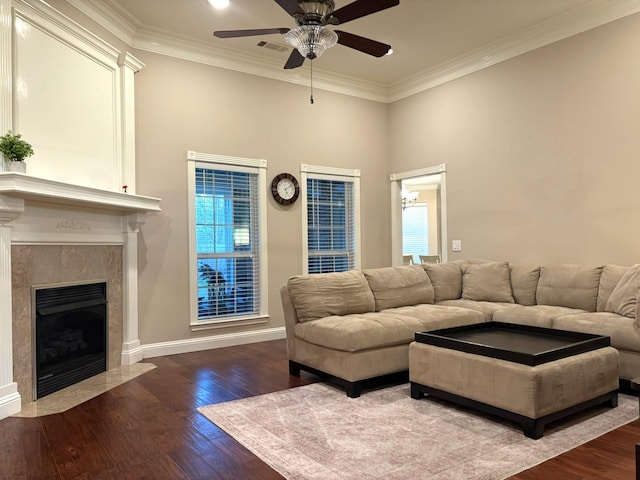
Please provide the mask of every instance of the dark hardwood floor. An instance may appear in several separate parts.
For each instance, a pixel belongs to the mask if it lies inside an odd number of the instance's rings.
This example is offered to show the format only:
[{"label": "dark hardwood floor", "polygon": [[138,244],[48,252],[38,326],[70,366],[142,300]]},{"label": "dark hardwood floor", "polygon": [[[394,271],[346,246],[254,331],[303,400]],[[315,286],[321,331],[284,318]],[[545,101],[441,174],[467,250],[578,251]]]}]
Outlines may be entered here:
[{"label": "dark hardwood floor", "polygon": [[[0,421],[0,480],[42,479],[123,480],[157,479],[278,479],[282,477],[197,412],[199,406],[267,393],[310,383],[320,379],[304,372],[301,378],[289,377],[284,340],[149,359],[158,368],[64,413],[29,419],[12,417]],[[511,480],[557,479],[570,480],[593,479],[629,480],[635,478],[634,447],[640,440],[640,427],[635,421],[571,451],[515,476]]]}]

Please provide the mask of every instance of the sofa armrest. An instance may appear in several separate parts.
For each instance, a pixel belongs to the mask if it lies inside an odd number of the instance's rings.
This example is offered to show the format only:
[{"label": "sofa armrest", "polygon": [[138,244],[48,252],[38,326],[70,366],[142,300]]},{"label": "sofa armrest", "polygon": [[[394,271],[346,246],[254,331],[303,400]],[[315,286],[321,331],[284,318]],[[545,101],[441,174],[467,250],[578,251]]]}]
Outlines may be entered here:
[{"label": "sofa armrest", "polygon": [[295,326],[298,322],[298,318],[293,304],[289,295],[287,285],[283,285],[280,289],[281,300],[283,309],[287,342],[288,359],[295,360],[294,350]]}]

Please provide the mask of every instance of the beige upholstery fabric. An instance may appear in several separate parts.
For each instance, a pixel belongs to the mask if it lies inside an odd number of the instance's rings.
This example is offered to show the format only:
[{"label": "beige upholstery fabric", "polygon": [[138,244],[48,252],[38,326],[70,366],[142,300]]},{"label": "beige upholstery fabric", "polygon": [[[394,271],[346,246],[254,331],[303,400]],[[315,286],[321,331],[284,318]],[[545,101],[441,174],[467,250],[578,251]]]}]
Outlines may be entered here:
[{"label": "beige upholstery fabric", "polygon": [[601,312],[596,313],[588,312],[590,313],[577,314],[557,317],[553,322],[553,327],[557,329],[574,331],[607,336],[611,337],[611,346],[621,349],[640,352],[640,328],[633,319],[613,313]]},{"label": "beige upholstery fabric", "polygon": [[414,342],[409,347],[409,365],[411,381],[475,400],[531,418],[539,418],[618,389],[618,368],[619,356],[616,349],[608,347],[558,360],[533,367],[516,363]]},{"label": "beige upholstery fabric", "polygon": [[407,306],[386,310],[386,312],[413,317],[421,321],[422,325],[420,331],[431,330],[480,323],[486,321],[481,313],[464,308],[450,307],[440,305],[420,304],[422,305]]},{"label": "beige upholstery fabric", "polygon": [[605,306],[605,311],[616,313],[631,318],[636,318],[637,302],[640,290],[640,264],[636,264],[627,271],[620,280],[612,292]]},{"label": "beige upholstery fabric", "polygon": [[521,305],[528,306],[536,305],[536,292],[540,275],[540,267],[520,264],[514,264],[510,263],[511,283],[512,291],[515,302]]},{"label": "beige upholstery fabric", "polygon": [[434,290],[434,301],[437,302],[444,300],[459,299],[462,293],[462,272],[460,264],[453,262],[446,262],[438,264],[424,264],[422,266],[428,275]]},{"label": "beige upholstery fabric", "polygon": [[353,270],[345,272],[296,276],[289,279],[287,283],[290,298],[295,308],[299,321],[303,322],[335,315],[345,315],[355,313],[373,312],[375,308],[375,303],[373,295],[362,271]]},{"label": "beige upholstery fabric", "polygon": [[514,303],[511,286],[509,266],[508,262],[492,262],[483,264],[469,265],[465,265],[462,269],[462,299],[467,300],[497,302]]},{"label": "beige upholstery fabric", "polygon": [[620,369],[619,374],[620,378],[629,380],[637,378],[639,376],[640,368],[640,352],[636,351],[623,350],[618,348],[618,350],[620,357]]},{"label": "beige upholstery fabric", "polygon": [[339,351],[308,343],[296,338],[295,343],[296,357],[290,359],[351,382],[397,372],[408,370],[408,343],[377,349],[354,352]]},{"label": "beige upholstery fabric", "polygon": [[482,322],[483,318],[480,313],[462,309],[424,304],[416,306],[389,309],[382,312],[373,312],[361,314],[353,314],[345,316],[331,316],[307,322],[296,324],[295,329],[295,334],[297,338],[309,343],[337,350],[353,352],[401,344],[407,344],[414,340],[415,333],[431,329],[445,328]]},{"label": "beige upholstery fabric", "polygon": [[446,300],[438,303],[438,305],[447,306],[452,306],[470,309],[480,312],[484,315],[486,321],[491,321],[495,312],[498,311],[516,306],[516,304],[510,303],[502,303],[483,301],[476,301],[459,299],[457,300]]},{"label": "beige upholstery fabric", "polygon": [[425,303],[433,303],[434,297],[434,291],[428,276],[420,264],[408,266],[392,267],[364,270],[363,272],[375,299],[375,310],[378,311],[401,306]]},{"label": "beige upholstery fabric", "polygon": [[493,315],[493,321],[526,325],[550,328],[554,327],[554,320],[560,316],[567,315],[585,313],[585,310],[574,309],[563,307],[543,305],[531,306],[526,307],[519,305],[514,305],[513,308],[497,310]]},{"label": "beige upholstery fabric", "polygon": [[604,312],[609,297],[624,274],[628,271],[630,267],[610,264],[606,264],[604,268],[600,279],[600,283],[598,291],[597,308],[597,312]]},{"label": "beige upholstery fabric", "polygon": [[604,267],[593,267],[569,264],[549,266],[542,266],[536,296],[538,305],[549,305],[580,309],[592,312],[596,311],[598,288],[601,274]]},{"label": "beige upholstery fabric", "polygon": [[297,324],[295,328],[296,337],[307,342],[333,349],[351,352],[405,343],[409,343],[413,338],[416,331],[420,331],[422,327],[420,320],[412,317],[383,312],[372,312],[360,314],[353,314],[345,316],[330,316],[302,323]]}]

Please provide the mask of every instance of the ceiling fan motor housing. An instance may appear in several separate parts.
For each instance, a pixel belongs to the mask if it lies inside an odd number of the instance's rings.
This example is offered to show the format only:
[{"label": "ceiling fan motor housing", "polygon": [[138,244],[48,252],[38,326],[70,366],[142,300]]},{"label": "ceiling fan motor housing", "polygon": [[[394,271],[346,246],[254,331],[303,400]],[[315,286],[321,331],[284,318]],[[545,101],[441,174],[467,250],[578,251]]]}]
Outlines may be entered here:
[{"label": "ceiling fan motor housing", "polygon": [[295,19],[298,25],[327,25],[329,17],[335,8],[335,4],[333,0],[297,0],[304,13],[303,15],[296,15]]}]

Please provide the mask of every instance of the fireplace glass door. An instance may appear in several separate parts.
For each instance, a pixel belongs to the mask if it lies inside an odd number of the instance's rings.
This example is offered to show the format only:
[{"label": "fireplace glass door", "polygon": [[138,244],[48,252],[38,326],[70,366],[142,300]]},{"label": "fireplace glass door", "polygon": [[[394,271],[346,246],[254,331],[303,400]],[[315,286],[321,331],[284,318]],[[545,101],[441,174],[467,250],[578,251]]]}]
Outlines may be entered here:
[{"label": "fireplace glass door", "polygon": [[34,288],[34,368],[34,397],[37,399],[105,371],[107,367],[107,305],[106,282]]}]

